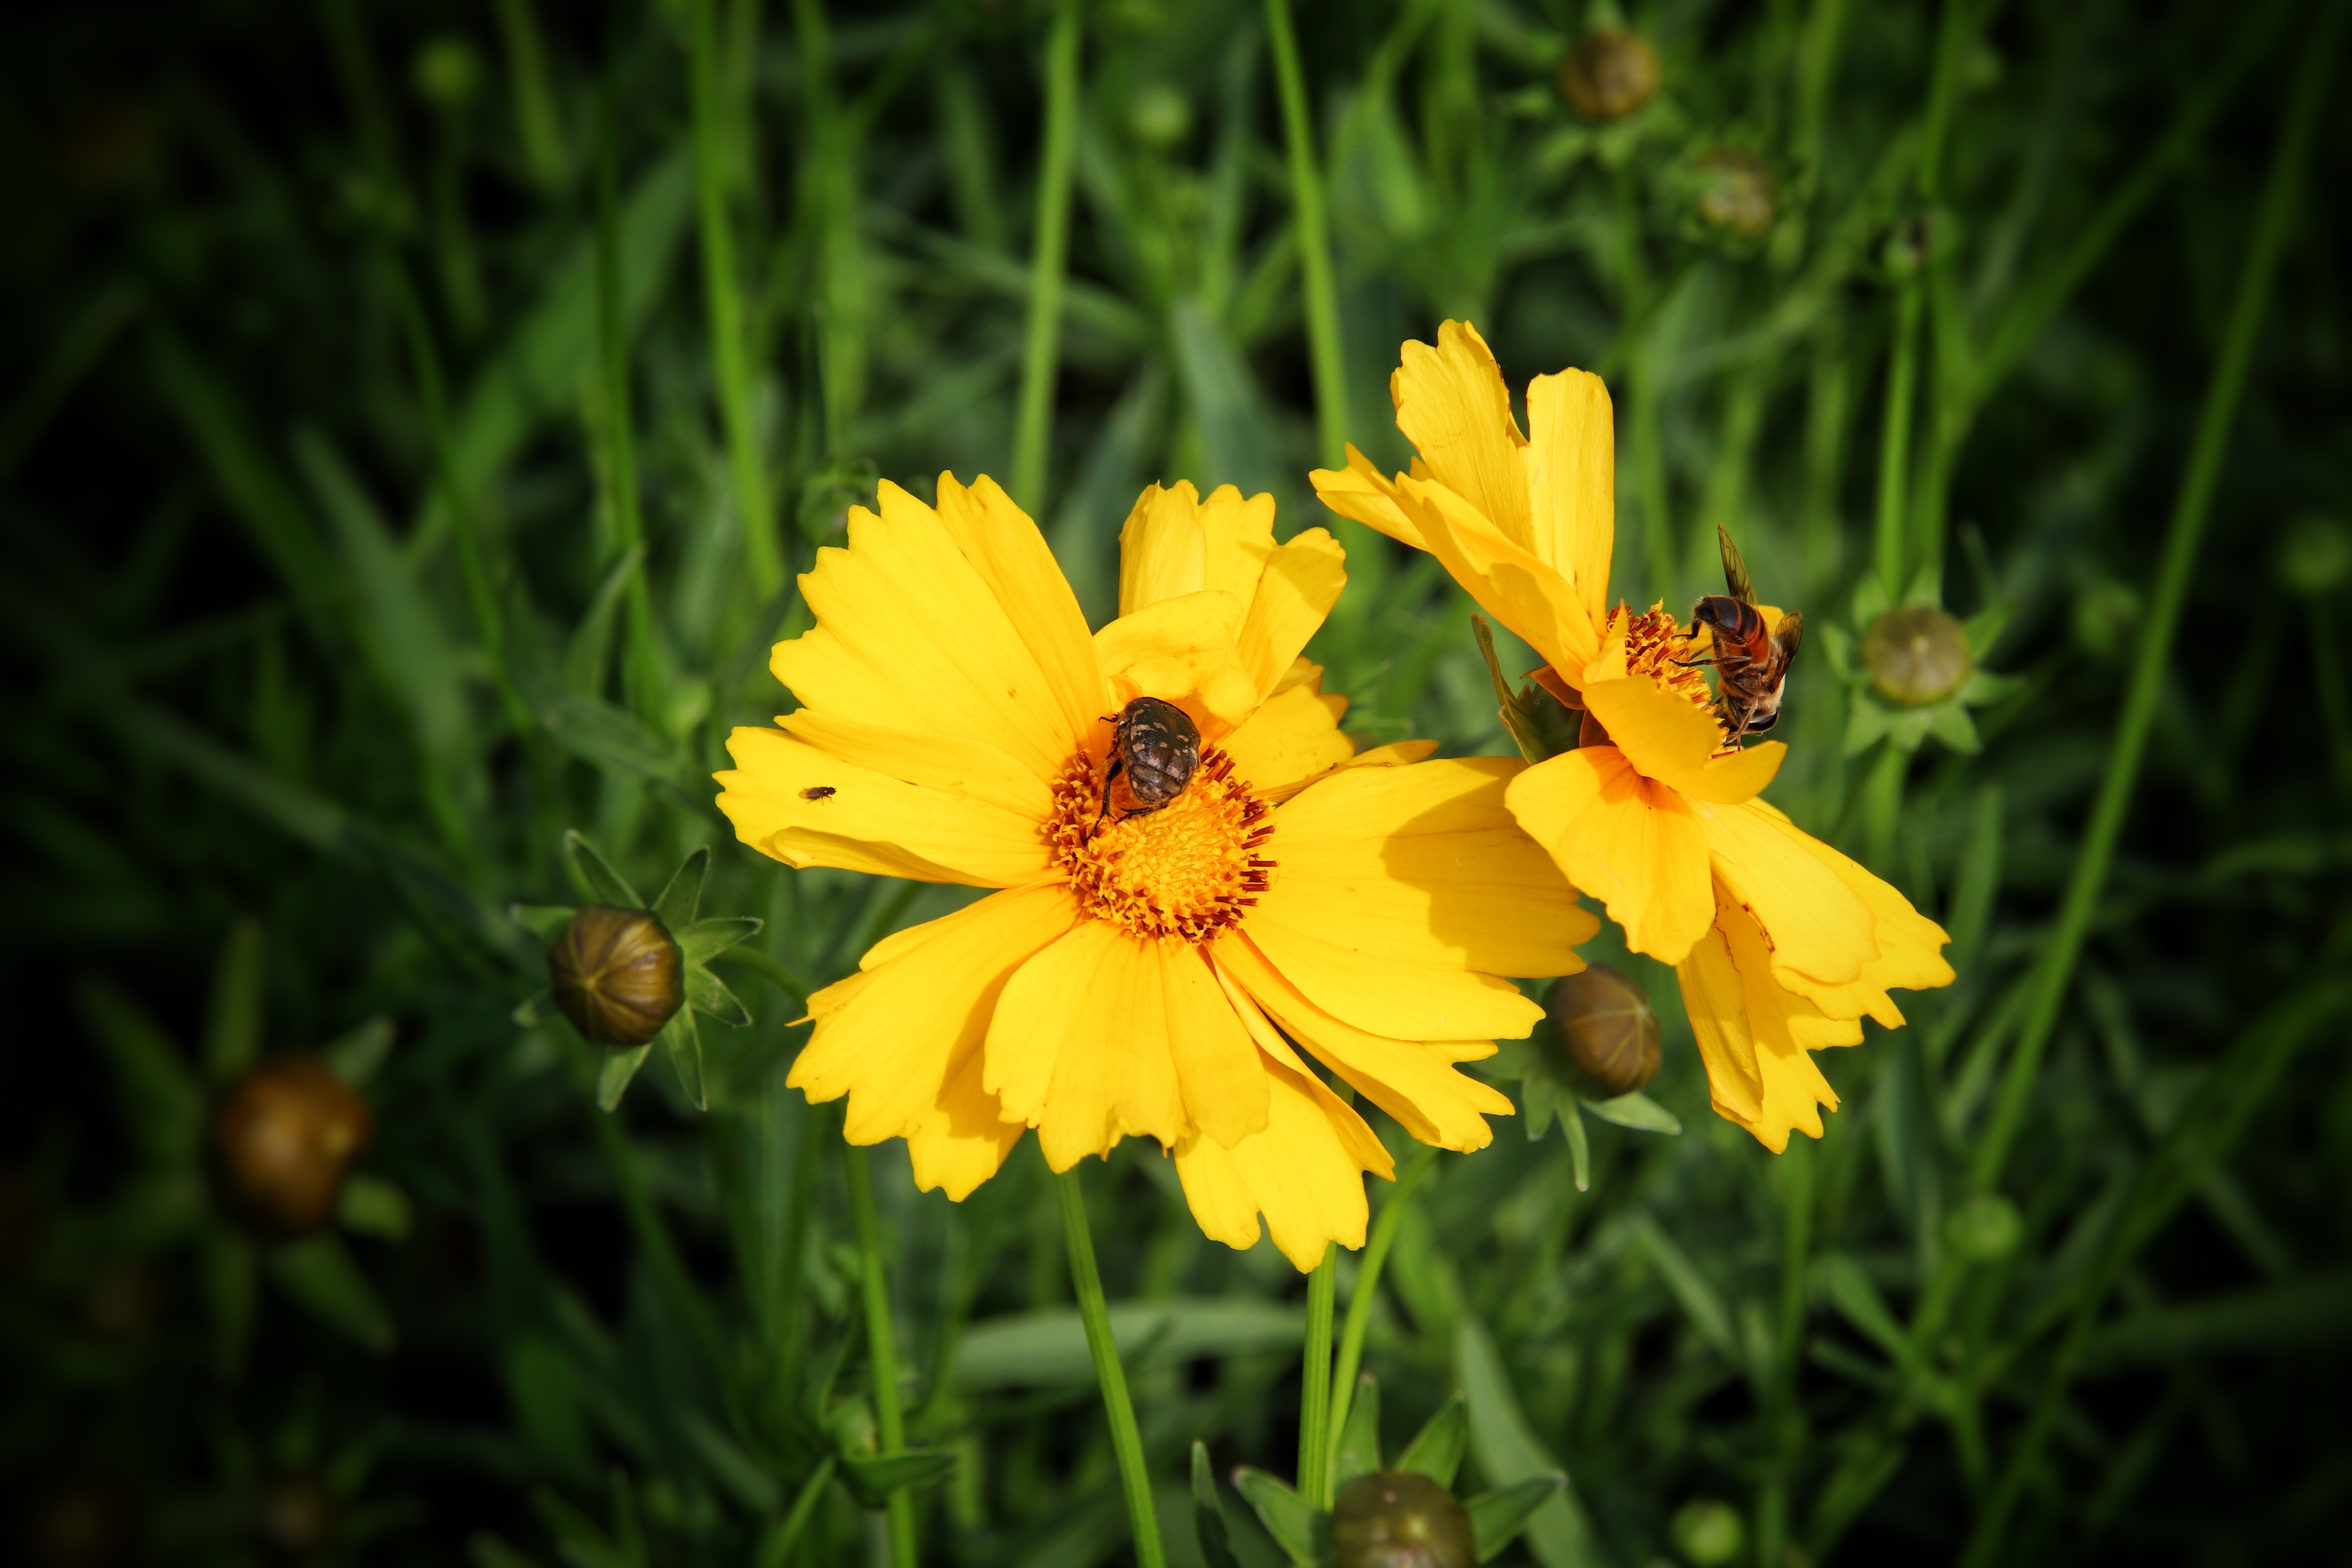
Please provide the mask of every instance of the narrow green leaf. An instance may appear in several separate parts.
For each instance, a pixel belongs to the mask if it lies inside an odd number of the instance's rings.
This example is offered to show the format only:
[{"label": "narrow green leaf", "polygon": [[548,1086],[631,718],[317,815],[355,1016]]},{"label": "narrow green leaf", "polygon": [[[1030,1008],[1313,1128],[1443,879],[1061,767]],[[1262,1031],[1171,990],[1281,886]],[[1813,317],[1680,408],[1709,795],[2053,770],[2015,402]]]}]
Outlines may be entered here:
[{"label": "narrow green leaf", "polygon": [[645,909],[645,901],[586,837],[575,829],[566,829],[562,845],[581,889],[594,901],[620,908]]},{"label": "narrow green leaf", "polygon": [[629,1085],[649,1054],[651,1047],[649,1043],[642,1046],[607,1049],[600,1068],[597,1087],[597,1102],[601,1110],[609,1113],[615,1110]]},{"label": "narrow green leaf", "polygon": [[[1122,1347],[1148,1346],[1140,1354],[1130,1349],[1122,1359],[1139,1364],[1160,1364],[1263,1352],[1297,1353],[1304,1336],[1303,1312],[1296,1306],[1242,1297],[1176,1297],[1150,1301],[1116,1301],[1108,1309],[1114,1337]],[[957,1387],[968,1391],[1009,1387],[1047,1387],[1090,1384],[1095,1373],[1081,1320],[1076,1308],[1060,1307],[978,1320],[964,1330],[954,1365]]]},{"label": "narrow green leaf", "polygon": [[1823,1256],[1814,1267],[1830,1302],[1848,1321],[1897,1363],[1907,1365],[1912,1358],[1911,1342],[1874,1284],[1853,1258],[1839,1251]]},{"label": "narrow green leaf", "polygon": [[682,1006],[663,1026],[656,1038],[667,1047],[668,1058],[689,1101],[698,1110],[708,1110],[704,1079],[703,1056],[698,1028],[695,1022],[695,1008]]},{"label": "narrow green leaf", "polygon": [[601,698],[605,693],[613,625],[626,589],[643,563],[642,545],[625,549],[600,584],[568,642],[562,663],[562,682],[568,689],[591,698]]},{"label": "narrow green leaf", "polygon": [[1485,1492],[1465,1500],[1473,1528],[1479,1562],[1486,1563],[1496,1557],[1529,1525],[1538,1509],[1566,1489],[1567,1475],[1556,1472],[1547,1476],[1538,1476],[1505,1488]]},{"label": "narrow green leaf", "polygon": [[880,1506],[892,1492],[919,1490],[944,1483],[953,1472],[957,1455],[950,1449],[911,1449],[890,1455],[870,1453],[840,1455],[842,1474],[853,1491],[871,1506]]},{"label": "narrow green leaf", "polygon": [[1591,1161],[1588,1131],[1584,1125],[1578,1100],[1570,1094],[1559,1096],[1558,1116],[1570,1152],[1574,1184],[1579,1193],[1590,1191]]},{"label": "narrow green leaf", "polygon": [[[1475,1316],[1465,1312],[1456,1331],[1455,1365],[1469,1413],[1470,1440],[1482,1472],[1499,1487],[1507,1488],[1538,1478],[1558,1475],[1562,1468],[1536,1436],[1518,1404],[1508,1374],[1487,1331]],[[1602,1558],[1571,1487],[1562,1485],[1537,1507],[1526,1525],[1528,1550],[1545,1568],[1594,1568]]]},{"label": "narrow green leaf", "polygon": [[404,1240],[413,1229],[413,1208],[404,1190],[388,1180],[362,1172],[348,1178],[340,1198],[337,1214],[338,1223],[349,1230],[394,1241]]},{"label": "narrow green leaf", "polygon": [[1251,1505],[1274,1542],[1297,1563],[1314,1563],[1325,1554],[1328,1535],[1328,1516],[1312,1505],[1288,1485],[1266,1471],[1245,1466],[1234,1468],[1231,1482]]},{"label": "narrow green leaf", "polygon": [[389,1351],[394,1341],[394,1327],[390,1314],[374,1288],[341,1239],[331,1232],[276,1247],[268,1257],[268,1271],[280,1289],[315,1316],[374,1352]]},{"label": "narrow green leaf", "polygon": [[261,1054],[264,1023],[265,937],[259,921],[245,916],[233,924],[216,968],[203,1049],[205,1078],[215,1086],[230,1083],[256,1062]]},{"label": "narrow green leaf", "polygon": [[655,913],[674,934],[695,923],[698,919],[701,891],[711,857],[709,846],[700,846],[687,856],[651,907]]},{"label": "narrow green leaf", "polygon": [[1635,1091],[1606,1100],[1584,1100],[1584,1107],[1603,1120],[1629,1129],[1668,1135],[1679,1135],[1684,1130],[1677,1117],[1642,1092]]},{"label": "narrow green leaf", "polygon": [[1695,1327],[1712,1347],[1736,1365],[1741,1362],[1729,1312],[1719,1295],[1684,1250],[1650,1215],[1643,1214],[1634,1224],[1634,1232],[1644,1244],[1668,1286]]},{"label": "narrow green leaf", "polygon": [[113,1070],[126,1131],[151,1161],[159,1164],[185,1163],[195,1159],[204,1133],[205,1098],[200,1083],[176,1046],[142,1009],[106,982],[87,977],[75,984],[74,1000],[84,1025]]},{"label": "narrow green leaf", "polygon": [[1444,1486],[1451,1488],[1468,1442],[1468,1412],[1465,1396],[1457,1393],[1439,1407],[1398,1457],[1392,1468],[1423,1475]]},{"label": "narrow green leaf", "polygon": [[754,1515],[772,1515],[782,1503],[782,1494],[773,1479],[734,1440],[698,1411],[688,1409],[679,1413],[680,1426],[711,1478],[748,1512]]},{"label": "narrow green leaf", "polygon": [[698,964],[688,963],[685,969],[687,999],[689,1006],[734,1027],[744,1027],[752,1022],[752,1016],[727,985],[708,969]]},{"label": "narrow green leaf", "polygon": [[1341,1433],[1336,1457],[1335,1487],[1343,1487],[1350,1480],[1381,1468],[1379,1384],[1375,1376],[1369,1372],[1360,1373],[1348,1407],[1346,1425]]},{"label": "narrow green leaf", "polygon": [[763,930],[764,921],[757,917],[718,917],[682,926],[666,920],[688,963],[703,963]]},{"label": "narrow green leaf", "polygon": [[374,1078],[389,1053],[395,1037],[395,1029],[390,1018],[379,1014],[365,1020],[322,1047],[320,1054],[331,1072],[354,1089],[362,1089]]},{"label": "narrow green leaf", "polygon": [[1191,1448],[1191,1479],[1197,1540],[1204,1568],[1241,1568],[1231,1546],[1229,1527],[1205,1445],[1196,1438]]}]

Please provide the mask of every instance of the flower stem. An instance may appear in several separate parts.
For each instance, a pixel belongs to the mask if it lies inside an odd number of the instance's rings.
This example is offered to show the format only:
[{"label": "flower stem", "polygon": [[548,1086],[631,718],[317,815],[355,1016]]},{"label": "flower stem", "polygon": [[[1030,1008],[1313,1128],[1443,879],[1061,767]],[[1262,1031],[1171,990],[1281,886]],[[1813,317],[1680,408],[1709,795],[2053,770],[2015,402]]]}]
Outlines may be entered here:
[{"label": "flower stem", "polygon": [[1340,1439],[1346,1426],[1381,1274],[1405,1213],[1407,1204],[1435,1163],[1438,1150],[1423,1145],[1407,1163],[1372,1226],[1359,1268],[1341,1335],[1335,1372],[1324,1473],[1328,1492]]},{"label": "flower stem", "polygon": [[[603,430],[609,508],[617,540],[624,552],[643,552],[644,531],[633,434],[627,341],[622,304],[623,291],[617,189],[619,117],[616,64],[608,60],[602,82],[596,189],[598,321],[604,387]],[[633,709],[643,718],[659,721],[659,671],[646,573],[642,559],[630,575],[625,591],[627,642],[625,685]]]},{"label": "flower stem", "polygon": [[[905,1449],[905,1432],[893,1327],[867,1151],[844,1142],[844,1163],[860,1268],[876,1416],[882,1455],[896,1455]],[[902,1488],[887,1494],[887,1526],[894,1568],[912,1568],[917,1560],[912,1500]]]},{"label": "flower stem", "polygon": [[1281,102],[1298,242],[1312,373],[1317,402],[1318,448],[1325,464],[1335,468],[1344,465],[1347,434],[1346,383],[1334,274],[1329,249],[1323,187],[1315,153],[1311,117],[1288,0],[1265,0],[1266,21]]},{"label": "flower stem", "polygon": [[1328,1243],[1324,1258],[1309,1276],[1301,1383],[1300,1454],[1297,1469],[1297,1489],[1309,1504],[1321,1508],[1330,1505],[1330,1426],[1332,1387],[1332,1336],[1336,1298],[1337,1243]]},{"label": "flower stem", "polygon": [[712,360],[740,506],[746,562],[756,592],[764,602],[782,587],[783,569],[751,408],[751,372],[728,201],[731,160],[722,143],[722,104],[711,0],[690,0],[693,146]]},{"label": "flower stem", "polygon": [[1044,510],[1065,279],[1079,80],[1080,22],[1078,0],[1057,0],[1047,47],[1044,136],[1034,230],[1025,344],[1013,468],[1013,494],[1034,516]]},{"label": "flower stem", "polygon": [[1165,1568],[1165,1556],[1158,1528],[1148,1466],[1109,1321],[1091,1240],[1078,1171],[1075,1166],[1055,1177],[1071,1276],[1110,1428],[1130,1521],[1139,1568]]},{"label": "flower stem", "polygon": [[2165,683],[2192,572],[2281,250],[2292,223],[2346,7],[2328,6],[2318,26],[2319,38],[2301,47],[2302,62],[2237,286],[2222,348],[2209,384],[2193,445],[2168,528],[2159,573],[2099,792],[2075,861],[2022,1030],[1971,1168],[1971,1184],[1979,1191],[1993,1188],[2021,1125],[2043,1052],[2057,1022],[2120,835]]},{"label": "flower stem", "polygon": [[1909,440],[1913,420],[1918,325],[1921,310],[1921,283],[1916,274],[1903,280],[1898,289],[1883,420],[1875,525],[1875,571],[1889,599],[1900,602],[1906,592],[1905,528]]}]

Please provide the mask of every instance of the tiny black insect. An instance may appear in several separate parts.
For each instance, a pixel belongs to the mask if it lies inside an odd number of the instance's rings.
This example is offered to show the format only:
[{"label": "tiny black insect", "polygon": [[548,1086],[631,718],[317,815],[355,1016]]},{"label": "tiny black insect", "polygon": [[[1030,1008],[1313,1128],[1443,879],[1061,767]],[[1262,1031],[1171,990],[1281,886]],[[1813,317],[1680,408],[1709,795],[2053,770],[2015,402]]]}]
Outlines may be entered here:
[{"label": "tiny black insect", "polygon": [[803,800],[812,802],[823,800],[832,796],[836,793],[835,786],[818,785],[804,789],[799,793]]},{"label": "tiny black insect", "polygon": [[1157,698],[1139,697],[1128,703],[1116,717],[1111,760],[1105,775],[1097,828],[1108,813],[1113,780],[1124,779],[1125,793],[1136,803],[1134,809],[1122,812],[1121,821],[1165,808],[1183,793],[1200,761],[1200,734],[1192,719],[1177,706]]}]

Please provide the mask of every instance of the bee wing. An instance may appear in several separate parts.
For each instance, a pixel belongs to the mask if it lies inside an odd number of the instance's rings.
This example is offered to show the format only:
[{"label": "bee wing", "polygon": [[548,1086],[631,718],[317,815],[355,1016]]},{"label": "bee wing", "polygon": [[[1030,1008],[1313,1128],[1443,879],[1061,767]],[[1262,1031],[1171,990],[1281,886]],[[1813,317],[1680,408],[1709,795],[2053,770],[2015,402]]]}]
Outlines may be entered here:
[{"label": "bee wing", "polygon": [[1783,616],[1772,637],[1778,655],[1778,667],[1782,673],[1791,665],[1801,642],[1803,628],[1803,617],[1800,612],[1790,612]]},{"label": "bee wing", "polygon": [[1741,603],[1754,606],[1758,602],[1738,550],[1723,526],[1718,524],[1718,542],[1729,595]]}]

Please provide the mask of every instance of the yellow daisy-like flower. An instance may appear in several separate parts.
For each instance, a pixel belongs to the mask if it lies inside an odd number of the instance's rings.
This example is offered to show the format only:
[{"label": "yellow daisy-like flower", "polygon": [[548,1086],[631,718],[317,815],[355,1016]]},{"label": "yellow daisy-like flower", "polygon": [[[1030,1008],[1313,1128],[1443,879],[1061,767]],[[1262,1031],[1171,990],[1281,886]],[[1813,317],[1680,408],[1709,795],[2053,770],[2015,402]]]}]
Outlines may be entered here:
[{"label": "yellow daisy-like flower", "polygon": [[1599,377],[1574,369],[1533,379],[1527,391],[1529,434],[1520,433],[1497,363],[1473,326],[1445,321],[1436,347],[1409,341],[1391,383],[1399,426],[1421,454],[1411,473],[1386,479],[1352,447],[1348,468],[1311,476],[1327,506],[1437,557],[1482,607],[1526,640],[1548,663],[1536,679],[1584,719],[1584,743],[1525,772],[1508,788],[1510,810],[1575,884],[1601,898],[1633,949],[1675,965],[1718,1112],[1780,1152],[1793,1127],[1821,1136],[1819,1108],[1839,1103],[1809,1052],[1861,1041],[1861,1016],[1901,1026],[1889,989],[1942,986],[1954,977],[1940,952],[1948,935],[1860,865],[1803,833],[1759,796],[1786,752],[1779,742],[1743,746],[1727,734],[1713,694],[1690,661],[1703,656],[1662,605],[1638,615],[1606,604],[1613,541],[1613,426],[1610,398]]},{"label": "yellow daisy-like flower", "polygon": [[[772,668],[804,705],[770,729],[737,729],[719,804],[747,844],[782,861],[1002,889],[959,912],[889,936],[809,1003],[815,1031],[787,1080],[818,1102],[847,1095],[846,1136],[863,1145],[904,1136],[919,1184],[961,1198],[993,1173],[1027,1127],[1055,1171],[1139,1135],[1172,1151],[1189,1203],[1206,1234],[1238,1248],[1256,1242],[1262,1211],[1277,1247],[1306,1270],[1331,1242],[1363,1244],[1366,1171],[1391,1176],[1393,1162],[1366,1123],[1305,1059],[1311,1057],[1423,1141],[1461,1151],[1483,1147],[1508,1099],[1455,1069],[1529,1030],[1540,1011],[1505,978],[1579,971],[1572,946],[1598,929],[1553,867],[1529,850],[1505,802],[1518,760],[1421,761],[1433,747],[1410,742],[1358,755],[1303,648],[1344,584],[1342,551],[1320,528],[1276,544],[1271,497],[1151,488],[1123,531],[1120,616],[1094,635],[1035,525],[987,478],[967,489],[942,474],[936,510],[888,483],[800,582],[817,627],[775,649]],[[1107,789],[1116,714],[1147,695],[1177,705],[1198,728],[1199,764],[1165,808],[1129,813]]]}]

